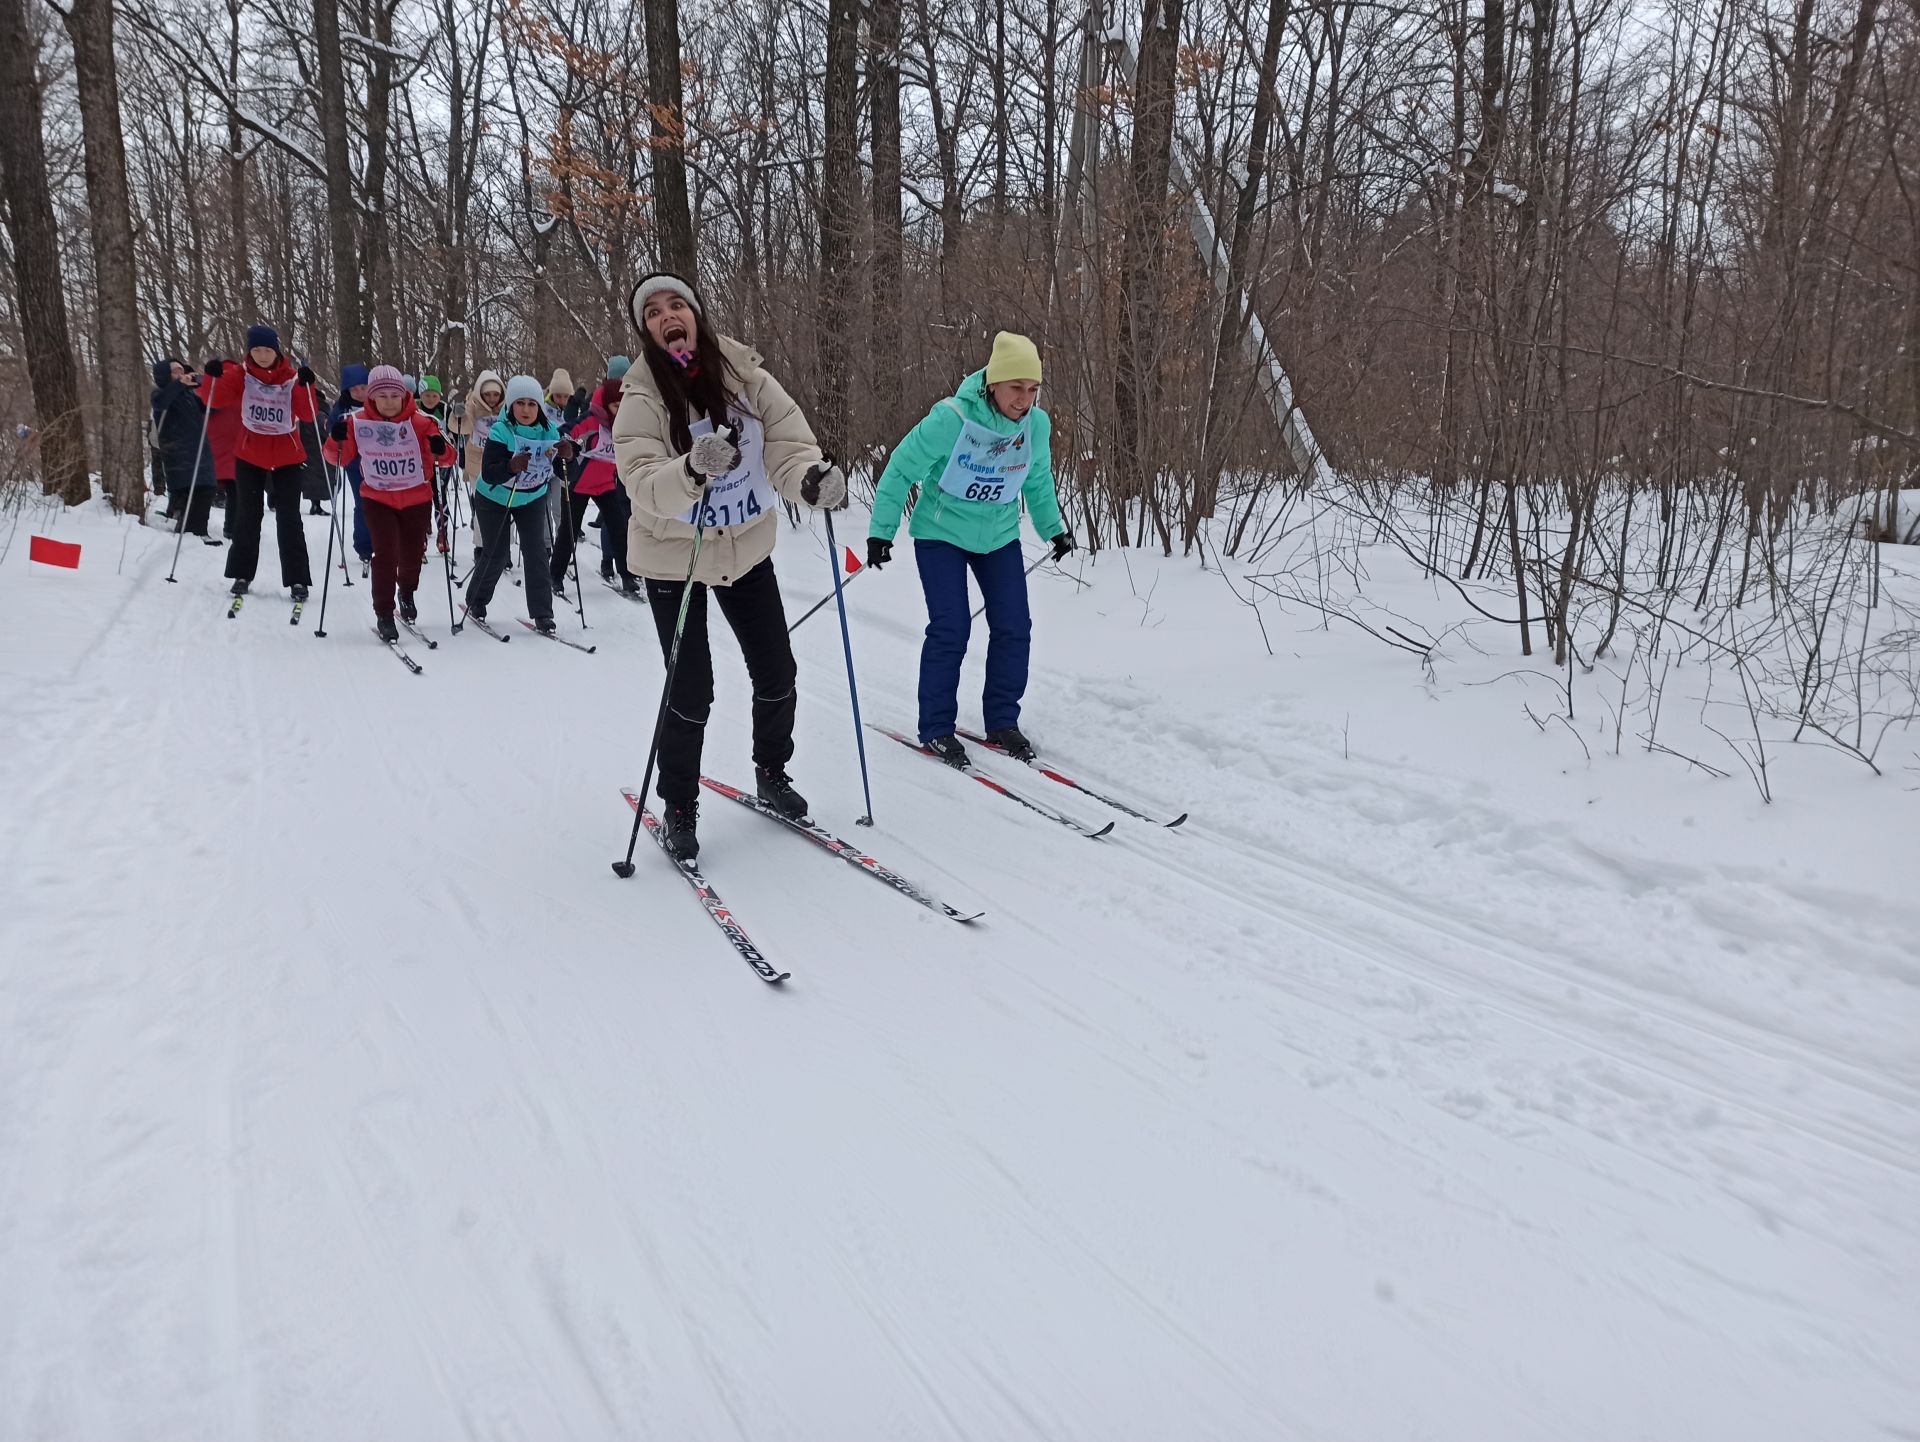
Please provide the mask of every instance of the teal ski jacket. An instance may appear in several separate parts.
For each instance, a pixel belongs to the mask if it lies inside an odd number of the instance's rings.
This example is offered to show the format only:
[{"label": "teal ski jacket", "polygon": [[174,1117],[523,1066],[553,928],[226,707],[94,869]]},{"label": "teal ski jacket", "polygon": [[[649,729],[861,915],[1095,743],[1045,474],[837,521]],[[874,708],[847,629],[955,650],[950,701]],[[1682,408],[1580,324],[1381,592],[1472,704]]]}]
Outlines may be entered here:
[{"label": "teal ski jacket", "polygon": [[[969,501],[941,490],[938,485],[962,428],[962,415],[999,435],[1014,435],[1020,427],[999,413],[987,397],[984,368],[964,379],[951,401],[939,401],[894,450],[878,484],[869,535],[889,542],[895,537],[910,487],[922,488],[910,521],[909,534],[916,539],[941,540],[977,554],[991,553],[1018,539],[1021,505]],[[1066,529],[1059,511],[1050,453],[1051,424],[1046,412],[1037,406],[1030,412],[1032,459],[1020,493],[1037,535],[1048,541]]]}]

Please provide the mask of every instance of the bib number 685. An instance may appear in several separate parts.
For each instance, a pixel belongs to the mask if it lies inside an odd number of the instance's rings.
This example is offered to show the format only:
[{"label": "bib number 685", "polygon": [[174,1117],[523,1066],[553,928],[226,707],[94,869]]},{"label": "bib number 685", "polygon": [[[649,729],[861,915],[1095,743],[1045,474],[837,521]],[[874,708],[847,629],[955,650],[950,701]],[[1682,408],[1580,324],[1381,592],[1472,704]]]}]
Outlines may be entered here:
[{"label": "bib number 685", "polygon": [[1004,494],[1005,482],[975,482],[968,485],[965,491],[965,498],[969,500],[991,502],[999,502]]}]

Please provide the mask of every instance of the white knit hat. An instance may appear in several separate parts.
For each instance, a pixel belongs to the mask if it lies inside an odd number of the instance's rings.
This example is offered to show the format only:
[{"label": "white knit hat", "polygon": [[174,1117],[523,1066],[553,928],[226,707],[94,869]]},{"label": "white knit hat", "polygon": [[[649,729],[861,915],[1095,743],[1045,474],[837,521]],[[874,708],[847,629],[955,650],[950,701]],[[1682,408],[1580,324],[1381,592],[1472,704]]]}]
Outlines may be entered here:
[{"label": "white knit hat", "polygon": [[512,377],[506,384],[502,407],[502,411],[510,411],[511,406],[518,400],[530,400],[543,404],[545,397],[541,385],[535,378],[529,375],[521,374]]},{"label": "white knit hat", "polygon": [[668,292],[679,296],[686,301],[698,317],[704,318],[703,306],[693,286],[672,272],[659,271],[642,278],[635,286],[630,296],[630,316],[637,330],[645,333],[644,311],[647,300],[654,294]]}]

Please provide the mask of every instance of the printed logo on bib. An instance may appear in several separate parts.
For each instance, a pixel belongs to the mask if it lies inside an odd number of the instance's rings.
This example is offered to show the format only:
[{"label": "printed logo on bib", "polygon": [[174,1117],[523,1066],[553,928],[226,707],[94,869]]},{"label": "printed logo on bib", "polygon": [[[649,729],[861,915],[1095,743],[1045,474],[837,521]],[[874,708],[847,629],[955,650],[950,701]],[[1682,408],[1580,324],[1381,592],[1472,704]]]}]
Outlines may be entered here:
[{"label": "printed logo on bib", "polygon": [[[686,524],[703,527],[741,526],[757,519],[777,506],[777,496],[766,473],[764,457],[764,428],[756,416],[734,417],[740,423],[739,445],[742,463],[732,471],[710,481],[704,506],[698,503],[678,518]],[[689,425],[691,438],[712,432],[714,426],[703,418]]]},{"label": "printed logo on bib", "polygon": [[377,419],[355,418],[353,427],[363,486],[382,491],[405,490],[424,483],[424,475],[415,431],[408,421],[391,422]]},{"label": "printed logo on bib", "polygon": [[1010,504],[1018,501],[1031,463],[1030,418],[1011,436],[1000,435],[965,418],[938,485],[943,492],[964,500],[989,504]]},{"label": "printed logo on bib", "polygon": [[290,435],[294,433],[293,400],[294,380],[269,385],[247,372],[244,379],[242,410],[242,423],[245,429],[255,434],[266,436]]}]

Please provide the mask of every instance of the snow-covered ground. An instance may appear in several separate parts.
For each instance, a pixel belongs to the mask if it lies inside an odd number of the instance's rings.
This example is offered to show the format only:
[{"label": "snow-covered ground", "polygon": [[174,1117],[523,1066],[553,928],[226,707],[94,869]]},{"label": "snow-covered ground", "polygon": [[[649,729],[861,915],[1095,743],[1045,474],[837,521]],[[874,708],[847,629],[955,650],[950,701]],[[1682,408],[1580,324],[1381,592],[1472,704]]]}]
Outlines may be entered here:
[{"label": "snow-covered ground", "polygon": [[[655,851],[615,879],[662,671],[645,610],[590,587],[591,657],[529,637],[448,639],[440,573],[422,594],[438,648],[411,677],[372,638],[364,586],[331,593],[325,640],[288,626],[271,547],[243,616],[225,620],[220,552],[190,544],[171,587],[169,541],[88,508],[51,526],[86,549],[77,573],[28,564],[25,520],[0,573],[0,1439],[389,1439],[1230,1442],[1846,1442],[1920,1437],[1920,736],[1895,733],[1878,777],[1829,748],[1778,754],[1776,798],[1625,743],[1583,689],[1574,724],[1537,729],[1520,705],[1554,682],[1462,645],[1434,669],[1310,614],[1254,613],[1195,562],[1124,553],[1037,572],[1032,734],[1088,781],[1194,817],[1179,834],[1130,823],[1088,842],[870,735],[877,829],[864,831],[837,626],[829,608],[802,627],[799,781],[821,821],[985,920],[957,927],[723,800],[705,806],[706,872],[790,983],[756,981]],[[849,588],[867,717],[910,727],[921,603],[910,563]],[[709,771],[748,782],[744,671],[720,627]],[[777,554],[792,615],[827,589],[825,543],[801,530]],[[1376,576],[1403,614],[1434,592],[1381,557]],[[1889,551],[1887,586],[1920,601],[1920,560]],[[1107,819],[1040,777],[999,769],[1039,797]]]}]

